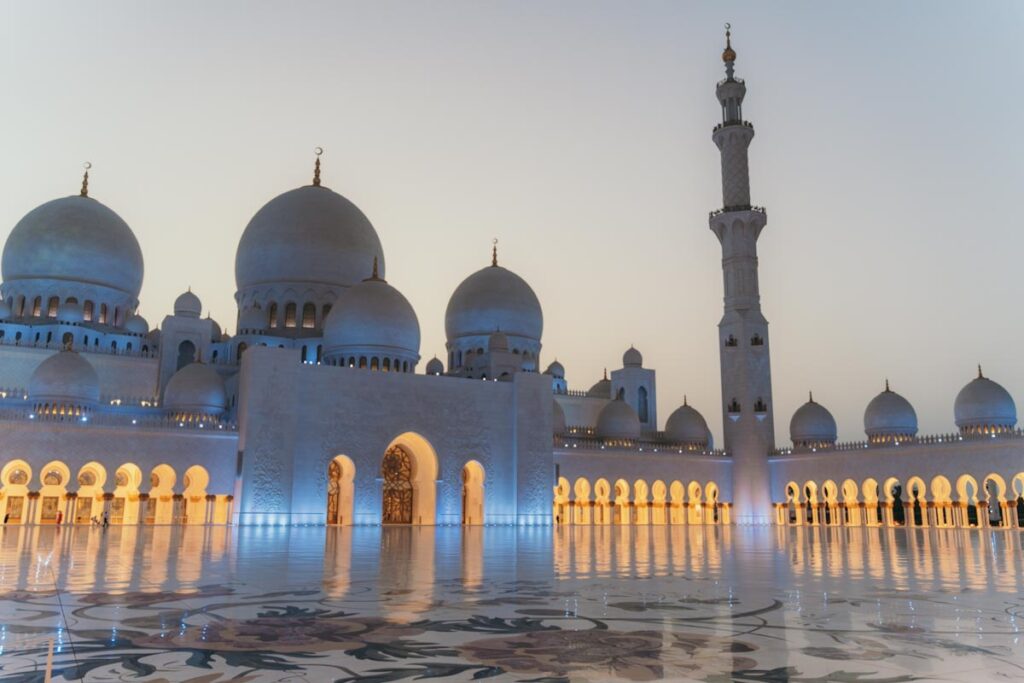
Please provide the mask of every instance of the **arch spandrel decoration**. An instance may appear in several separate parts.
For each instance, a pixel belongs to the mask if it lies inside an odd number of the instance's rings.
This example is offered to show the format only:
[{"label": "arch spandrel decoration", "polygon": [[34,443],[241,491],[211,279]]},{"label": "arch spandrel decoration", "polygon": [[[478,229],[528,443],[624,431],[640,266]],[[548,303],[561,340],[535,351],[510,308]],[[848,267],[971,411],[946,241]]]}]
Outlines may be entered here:
[{"label": "arch spandrel decoration", "polygon": [[400,446],[395,445],[388,449],[382,461],[383,495],[382,522],[386,524],[411,524],[413,520],[413,504],[412,463],[409,454]]}]

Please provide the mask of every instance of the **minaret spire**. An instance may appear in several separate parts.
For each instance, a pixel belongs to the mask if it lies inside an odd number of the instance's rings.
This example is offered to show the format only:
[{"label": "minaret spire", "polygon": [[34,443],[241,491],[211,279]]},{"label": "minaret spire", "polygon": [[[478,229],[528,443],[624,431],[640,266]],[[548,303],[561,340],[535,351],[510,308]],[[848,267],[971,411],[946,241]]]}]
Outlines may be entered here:
[{"label": "minaret spire", "polygon": [[492,242],[492,267],[498,267],[497,253],[497,249],[498,239],[494,238]]},{"label": "minaret spire", "polygon": [[316,157],[312,185],[319,188],[321,185],[320,173],[321,169],[321,164],[320,157],[324,151],[322,147],[316,147],[314,151]]},{"label": "minaret spire", "polygon": [[[719,325],[720,368],[725,449],[732,458],[733,497],[737,523],[766,524],[771,522],[773,513],[767,455],[774,447],[773,405],[770,366],[768,324],[761,311],[758,277],[757,241],[768,220],[764,208],[752,207],[748,163],[748,147],[754,136],[753,126],[742,118],[742,105],[746,92],[746,84],[734,74],[736,53],[731,44],[731,25],[726,24],[726,45],[722,55],[727,77],[716,84],[716,96],[721,106],[722,120],[713,130],[712,138],[721,153],[722,208],[709,213],[709,226],[721,244],[724,293],[724,313]],[[808,393],[809,402],[814,402],[813,393]]]},{"label": "minaret spire", "polygon": [[88,197],[88,191],[89,169],[91,169],[91,163],[87,161],[83,165],[84,171],[80,194],[81,197]]}]

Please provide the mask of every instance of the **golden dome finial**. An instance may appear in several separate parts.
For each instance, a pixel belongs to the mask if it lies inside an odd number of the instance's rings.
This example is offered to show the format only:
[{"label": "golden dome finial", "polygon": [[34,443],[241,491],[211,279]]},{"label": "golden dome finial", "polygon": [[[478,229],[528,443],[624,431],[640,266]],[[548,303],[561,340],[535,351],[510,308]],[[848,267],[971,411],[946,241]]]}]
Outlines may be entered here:
[{"label": "golden dome finial", "polygon": [[371,279],[375,280],[379,279],[378,261],[378,257],[374,255],[372,273]]},{"label": "golden dome finial", "polygon": [[81,197],[88,197],[88,191],[89,169],[91,169],[91,163],[87,161],[83,164],[84,172],[80,194]]},{"label": "golden dome finial", "polygon": [[497,249],[498,239],[494,238],[492,241],[492,267],[496,267],[498,265],[497,256]]},{"label": "golden dome finial", "polygon": [[722,54],[722,58],[724,62],[734,62],[736,58],[736,53],[731,46],[731,26],[730,22],[725,24],[727,44]]},{"label": "golden dome finial", "polygon": [[321,184],[320,177],[320,170],[321,166],[320,157],[323,153],[323,147],[317,147],[313,150],[316,156],[314,171],[314,175],[312,185],[318,188]]}]

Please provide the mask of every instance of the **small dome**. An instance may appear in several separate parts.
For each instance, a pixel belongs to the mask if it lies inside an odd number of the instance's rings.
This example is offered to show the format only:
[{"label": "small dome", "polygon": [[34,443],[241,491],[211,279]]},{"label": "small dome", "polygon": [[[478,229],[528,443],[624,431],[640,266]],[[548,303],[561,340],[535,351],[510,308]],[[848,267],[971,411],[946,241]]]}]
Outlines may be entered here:
[{"label": "small dome", "polygon": [[125,323],[125,327],[127,331],[137,334],[142,335],[148,334],[149,330],[149,325],[147,320],[142,316],[136,313],[136,314],[131,315]]},{"label": "small dome", "polygon": [[224,383],[218,373],[210,366],[198,362],[194,362],[187,365],[173,375],[168,382],[164,392],[163,406],[167,411],[178,414],[197,415],[219,415],[226,409],[227,401]]},{"label": "small dome", "polygon": [[563,409],[560,405],[557,400],[553,400],[553,433],[556,435],[564,434],[567,430],[566,417]]},{"label": "small dome", "polygon": [[864,415],[864,427],[867,435],[872,442],[910,439],[916,435],[918,430],[918,423],[916,413],[909,401],[899,394],[890,390],[887,381],[885,390],[872,399],[866,408]]},{"label": "small dome", "polygon": [[220,341],[223,333],[222,329],[218,323],[208,314],[207,319],[211,324],[211,341],[216,342]]},{"label": "small dome", "polygon": [[543,315],[539,301],[532,289],[522,278],[504,267],[493,265],[479,270],[468,277],[458,286],[450,299],[446,310],[445,321],[446,336],[449,341],[465,336],[488,335],[498,328],[507,335],[540,341],[543,328]]},{"label": "small dome", "polygon": [[262,207],[249,222],[239,242],[235,264],[236,283],[239,290],[254,286],[287,283],[314,283],[340,287],[353,286],[369,275],[374,258],[378,259],[380,276],[384,276],[384,258],[379,238],[372,225],[362,211],[346,198],[323,186],[305,186],[281,194]]},{"label": "small dome", "polygon": [[2,280],[8,284],[21,280],[56,280],[109,287],[137,299],[142,284],[144,267],[141,249],[133,232],[121,217],[104,205],[91,198],[76,195],[53,200],[41,205],[24,216],[13,229],[4,247],[2,261]]},{"label": "small dome", "polygon": [[4,300],[0,299],[0,320],[4,320],[12,318],[12,311],[8,303]]},{"label": "small dome", "polygon": [[441,360],[434,356],[426,365],[425,374],[430,375],[442,375],[444,372],[444,366]]},{"label": "small dome", "polygon": [[82,307],[78,302],[67,302],[58,306],[57,317],[57,321],[68,323],[80,323],[84,321],[84,313]]},{"label": "small dome", "polygon": [[684,398],[684,404],[675,410],[666,421],[665,430],[665,436],[671,442],[703,447],[708,447],[708,437],[709,431],[706,421],[699,412],[687,404]]},{"label": "small dome", "polygon": [[249,331],[261,331],[267,329],[267,317],[261,308],[254,306],[243,310],[240,315],[238,325],[240,331],[244,330]]},{"label": "small dome", "polygon": [[558,361],[556,360],[549,365],[544,374],[549,375],[556,379],[564,379],[565,375],[565,370],[563,365]]},{"label": "small dome", "polygon": [[642,354],[632,346],[623,354],[623,368],[638,367],[636,368],[642,367]]},{"label": "small dome", "polygon": [[837,426],[835,420],[829,411],[823,406],[815,402],[812,396],[808,402],[801,406],[794,414],[791,420],[790,427],[791,439],[795,446],[811,448],[834,444],[837,439]]},{"label": "small dome", "polygon": [[490,335],[488,345],[488,350],[491,351],[507,352],[509,349],[508,339],[506,335],[499,331],[495,331]]},{"label": "small dome", "polygon": [[966,385],[957,395],[954,406],[955,423],[963,434],[980,434],[997,433],[1012,430],[1017,422],[1015,403],[1009,393],[999,384],[983,376],[979,367],[978,377]]},{"label": "small dome", "polygon": [[200,300],[190,289],[175,299],[173,310],[175,316],[195,318],[199,318],[202,310],[202,305]]},{"label": "small dome", "polygon": [[605,373],[605,376],[591,387],[587,392],[588,397],[611,399],[611,382]]},{"label": "small dome", "polygon": [[416,314],[408,300],[396,289],[380,278],[370,278],[344,291],[338,298],[324,324],[324,356],[330,360],[350,354],[372,357],[390,358],[397,356],[413,365],[419,360],[420,330]]},{"label": "small dome", "polygon": [[608,403],[599,413],[595,430],[597,436],[604,439],[638,439],[641,434],[641,426],[639,418],[635,410],[622,399],[616,399]]},{"label": "small dome", "polygon": [[100,384],[98,375],[90,362],[74,351],[66,350],[52,355],[41,363],[32,374],[29,381],[29,396],[34,405],[46,404],[85,407],[94,407],[100,400]]}]

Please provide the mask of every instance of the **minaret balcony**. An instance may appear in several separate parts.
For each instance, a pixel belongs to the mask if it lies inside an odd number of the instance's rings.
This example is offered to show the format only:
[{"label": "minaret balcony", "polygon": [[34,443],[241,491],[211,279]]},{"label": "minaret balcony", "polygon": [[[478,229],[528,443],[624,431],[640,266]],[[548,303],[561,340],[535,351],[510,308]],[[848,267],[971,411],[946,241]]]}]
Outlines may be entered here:
[{"label": "minaret balcony", "polygon": [[741,205],[739,206],[729,206],[709,212],[709,218],[714,218],[723,214],[733,212],[750,211],[764,215],[766,215],[766,210],[764,207],[749,205]]},{"label": "minaret balcony", "polygon": [[713,133],[717,132],[727,127],[740,126],[752,129],[754,127],[752,123],[748,121],[738,120],[733,121],[727,121],[720,123],[713,128]]}]

